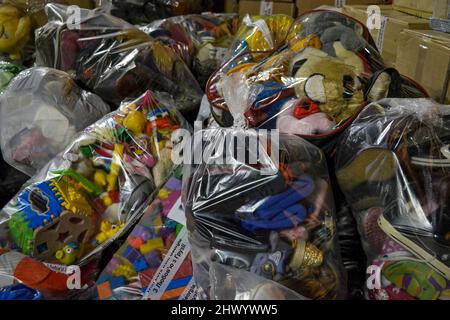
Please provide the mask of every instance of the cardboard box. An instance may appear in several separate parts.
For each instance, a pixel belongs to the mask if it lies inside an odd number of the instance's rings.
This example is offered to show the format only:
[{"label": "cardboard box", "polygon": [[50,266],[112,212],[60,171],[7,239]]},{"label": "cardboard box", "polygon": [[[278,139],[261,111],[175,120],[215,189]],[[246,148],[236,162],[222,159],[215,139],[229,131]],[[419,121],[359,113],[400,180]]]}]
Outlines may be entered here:
[{"label": "cardboard box", "polygon": [[296,4],[299,15],[304,13],[315,9],[319,7],[324,5],[328,6],[343,7],[346,5],[365,5],[378,4],[376,5],[383,4],[389,4],[392,2],[389,0],[296,0]]},{"label": "cardboard box", "polygon": [[[371,30],[371,34],[375,41],[379,50],[382,54],[383,58],[388,66],[395,66],[396,58],[397,54],[398,40],[401,32],[406,29],[427,30],[429,29],[429,20],[417,17],[401,12],[392,9],[392,6],[380,6],[381,11],[380,24],[379,29],[376,28]],[[344,6],[344,13],[358,20],[367,25],[368,19],[367,6]]]},{"label": "cardboard box", "polygon": [[450,35],[448,34],[432,30],[405,30],[400,33],[397,55],[396,66],[399,72],[413,79],[420,84],[427,90],[431,97],[443,103],[450,103],[450,90],[447,79],[448,72],[450,65]]},{"label": "cardboard box", "polygon": [[237,0],[225,0],[224,5],[224,12],[227,13],[238,13],[239,9],[239,1]]},{"label": "cardboard box", "polygon": [[295,3],[281,2],[255,1],[240,1],[239,6],[239,16],[245,16],[246,14],[255,15],[266,15],[279,14],[283,14],[294,17],[296,12]]}]

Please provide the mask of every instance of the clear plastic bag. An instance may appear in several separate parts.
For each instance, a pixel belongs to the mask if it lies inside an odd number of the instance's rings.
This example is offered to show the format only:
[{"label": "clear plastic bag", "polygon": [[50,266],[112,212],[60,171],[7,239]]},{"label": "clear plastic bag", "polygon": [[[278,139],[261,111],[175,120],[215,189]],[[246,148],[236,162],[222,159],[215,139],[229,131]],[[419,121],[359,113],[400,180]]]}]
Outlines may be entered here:
[{"label": "clear plastic bag", "polygon": [[170,178],[163,188],[158,192],[158,196],[145,211],[144,215],[101,274],[97,282],[95,297],[104,300],[172,300],[176,299],[185,300],[191,300],[196,299],[196,290],[192,276],[192,267],[189,244],[185,224],[185,218],[184,211],[181,207],[181,191],[182,181],[181,168],[176,174]]},{"label": "clear plastic bag", "polygon": [[95,258],[98,254],[130,228],[141,216],[145,207],[152,199],[158,189],[164,184],[175,168],[171,160],[172,144],[171,135],[174,130],[187,126],[182,117],[171,105],[151,92],[146,92],[142,97],[132,102],[124,102],[119,110],[108,115],[83,131],[64,152],[56,157],[32,179],[0,213],[0,247],[18,251],[43,262],[61,265],[83,265]]},{"label": "clear plastic bag", "polygon": [[80,82],[108,102],[118,106],[125,98],[136,98],[148,90],[163,92],[172,96],[175,101],[175,107],[185,114],[190,114],[197,110],[201,100],[202,92],[197,82],[184,62],[170,47],[157,40],[153,39],[132,25],[120,19],[100,11],[80,9],[78,22],[69,15],[65,6],[50,4],[45,7],[50,22],[36,31],[37,64],[63,70],[75,76],[76,80]]},{"label": "clear plastic bag", "polygon": [[387,300],[423,300],[448,299],[450,295],[450,269],[448,256],[450,252],[450,214],[448,205],[450,197],[450,108],[427,99],[386,99],[368,105],[342,137],[338,149],[336,174],[341,188],[354,213],[368,260],[368,276],[365,288],[368,298]]},{"label": "clear plastic bag", "polygon": [[15,77],[0,97],[0,144],[3,157],[7,163],[30,176],[32,176],[44,166],[55,156],[70,144],[76,134],[110,112],[110,107],[96,95],[80,89],[68,74],[58,70],[47,68],[35,67],[24,71]]},{"label": "clear plastic bag", "polygon": [[[342,268],[336,236],[335,213],[326,160],[322,152],[316,147],[294,135],[280,135],[278,139],[275,133],[268,134],[264,131],[246,130],[244,113],[258,92],[245,87],[245,79],[234,76],[226,79],[224,92],[235,119],[234,128],[210,128],[196,133],[193,140],[191,165],[187,166],[184,175],[183,199],[185,206],[194,267],[194,275],[197,285],[207,298],[243,298],[286,299],[294,297],[298,299],[340,299],[345,297],[345,277]],[[229,276],[224,276],[219,265],[227,266],[226,271]],[[281,290],[271,290],[274,281]],[[268,290],[258,291],[260,285]],[[248,273],[252,273],[253,281],[248,277]]]},{"label": "clear plastic bag", "polygon": [[[387,97],[423,97],[427,95],[420,86],[399,75],[397,71],[386,67],[366,27],[356,20],[334,11],[319,10],[303,14],[291,24],[285,19],[281,29],[272,26],[268,21],[275,18],[245,18],[244,25],[251,26],[245,37],[239,37],[230,55],[230,59],[211,76],[206,89],[214,117],[221,126],[231,126],[233,121],[223,96],[222,83],[223,78],[237,72],[244,72],[249,85],[262,87],[263,89],[245,115],[250,127],[270,129],[278,129],[283,133],[295,134],[319,143],[329,140],[342,132],[351,122],[368,102]],[[276,36],[271,35],[278,29],[282,32]]]}]

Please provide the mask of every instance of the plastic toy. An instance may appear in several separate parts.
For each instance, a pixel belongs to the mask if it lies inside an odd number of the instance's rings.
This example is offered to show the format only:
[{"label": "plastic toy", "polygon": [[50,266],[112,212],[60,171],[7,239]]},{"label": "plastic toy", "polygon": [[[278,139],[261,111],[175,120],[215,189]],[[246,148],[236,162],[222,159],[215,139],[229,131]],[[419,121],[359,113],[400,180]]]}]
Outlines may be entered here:
[{"label": "plastic toy", "polygon": [[67,245],[61,250],[57,251],[55,256],[58,261],[64,265],[71,265],[79,259],[82,255],[82,251],[77,244],[72,242]]},{"label": "plastic toy", "polygon": [[8,53],[13,60],[19,60],[21,57],[21,51],[28,41],[31,33],[31,19],[17,8],[8,4],[2,4],[0,7],[0,52]]},{"label": "plastic toy", "polygon": [[[101,274],[97,282],[98,299],[105,299],[171,299],[175,299],[183,296],[184,291],[191,287],[192,273],[192,267],[189,256],[181,261],[180,256],[184,257],[182,249],[187,242],[187,238],[177,238],[179,233],[183,226],[164,214],[162,201],[165,200],[167,213],[171,212],[181,195],[181,183],[180,170],[177,170],[177,174],[168,180],[158,194],[158,198],[152,202],[139,222],[133,230],[127,240],[117,252]],[[153,292],[148,298],[146,292],[151,285],[155,285],[158,280],[154,279],[159,268],[167,268],[166,263],[177,261],[171,268],[176,272],[165,279],[167,286],[163,285],[157,293]],[[117,276],[124,276],[127,281],[118,286],[116,280]],[[176,245],[173,243],[177,239],[182,242]]]},{"label": "plastic toy", "polygon": [[116,223],[112,223],[108,220],[105,220],[101,222],[100,229],[101,232],[95,236],[97,244],[101,244],[111,238],[116,234],[124,227],[124,223],[122,222]]},{"label": "plastic toy", "polygon": [[76,240],[84,244],[92,234],[94,226],[93,217],[93,210],[82,191],[76,189],[73,181],[66,178],[60,178],[41,183],[27,189],[19,196],[17,206],[18,211],[11,218],[8,223],[13,239],[23,252],[33,257],[37,257],[41,259],[50,259],[55,256],[56,252],[71,241]]}]

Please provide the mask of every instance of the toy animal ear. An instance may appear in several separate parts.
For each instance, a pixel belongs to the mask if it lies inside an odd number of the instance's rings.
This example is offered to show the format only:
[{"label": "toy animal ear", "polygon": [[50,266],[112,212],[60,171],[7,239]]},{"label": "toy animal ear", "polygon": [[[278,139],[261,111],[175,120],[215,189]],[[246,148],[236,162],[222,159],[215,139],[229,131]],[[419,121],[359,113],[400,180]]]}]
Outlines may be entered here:
[{"label": "toy animal ear", "polygon": [[305,87],[305,92],[307,97],[317,103],[326,103],[326,97],[324,81],[325,77],[323,75],[319,74],[315,74],[310,77],[306,80]]},{"label": "toy animal ear", "polygon": [[304,65],[307,60],[308,59],[301,59],[303,60],[299,60],[294,63],[292,70],[292,74],[295,75],[300,68]]}]

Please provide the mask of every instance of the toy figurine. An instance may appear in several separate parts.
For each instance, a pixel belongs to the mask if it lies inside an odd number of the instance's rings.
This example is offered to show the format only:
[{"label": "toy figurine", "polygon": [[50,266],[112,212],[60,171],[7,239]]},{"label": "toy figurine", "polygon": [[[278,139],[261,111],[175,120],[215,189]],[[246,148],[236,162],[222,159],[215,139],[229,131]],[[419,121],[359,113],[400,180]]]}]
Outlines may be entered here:
[{"label": "toy figurine", "polygon": [[56,257],[61,264],[66,265],[71,265],[77,261],[82,255],[82,251],[79,246],[75,243],[71,242],[62,249],[56,252]]}]

